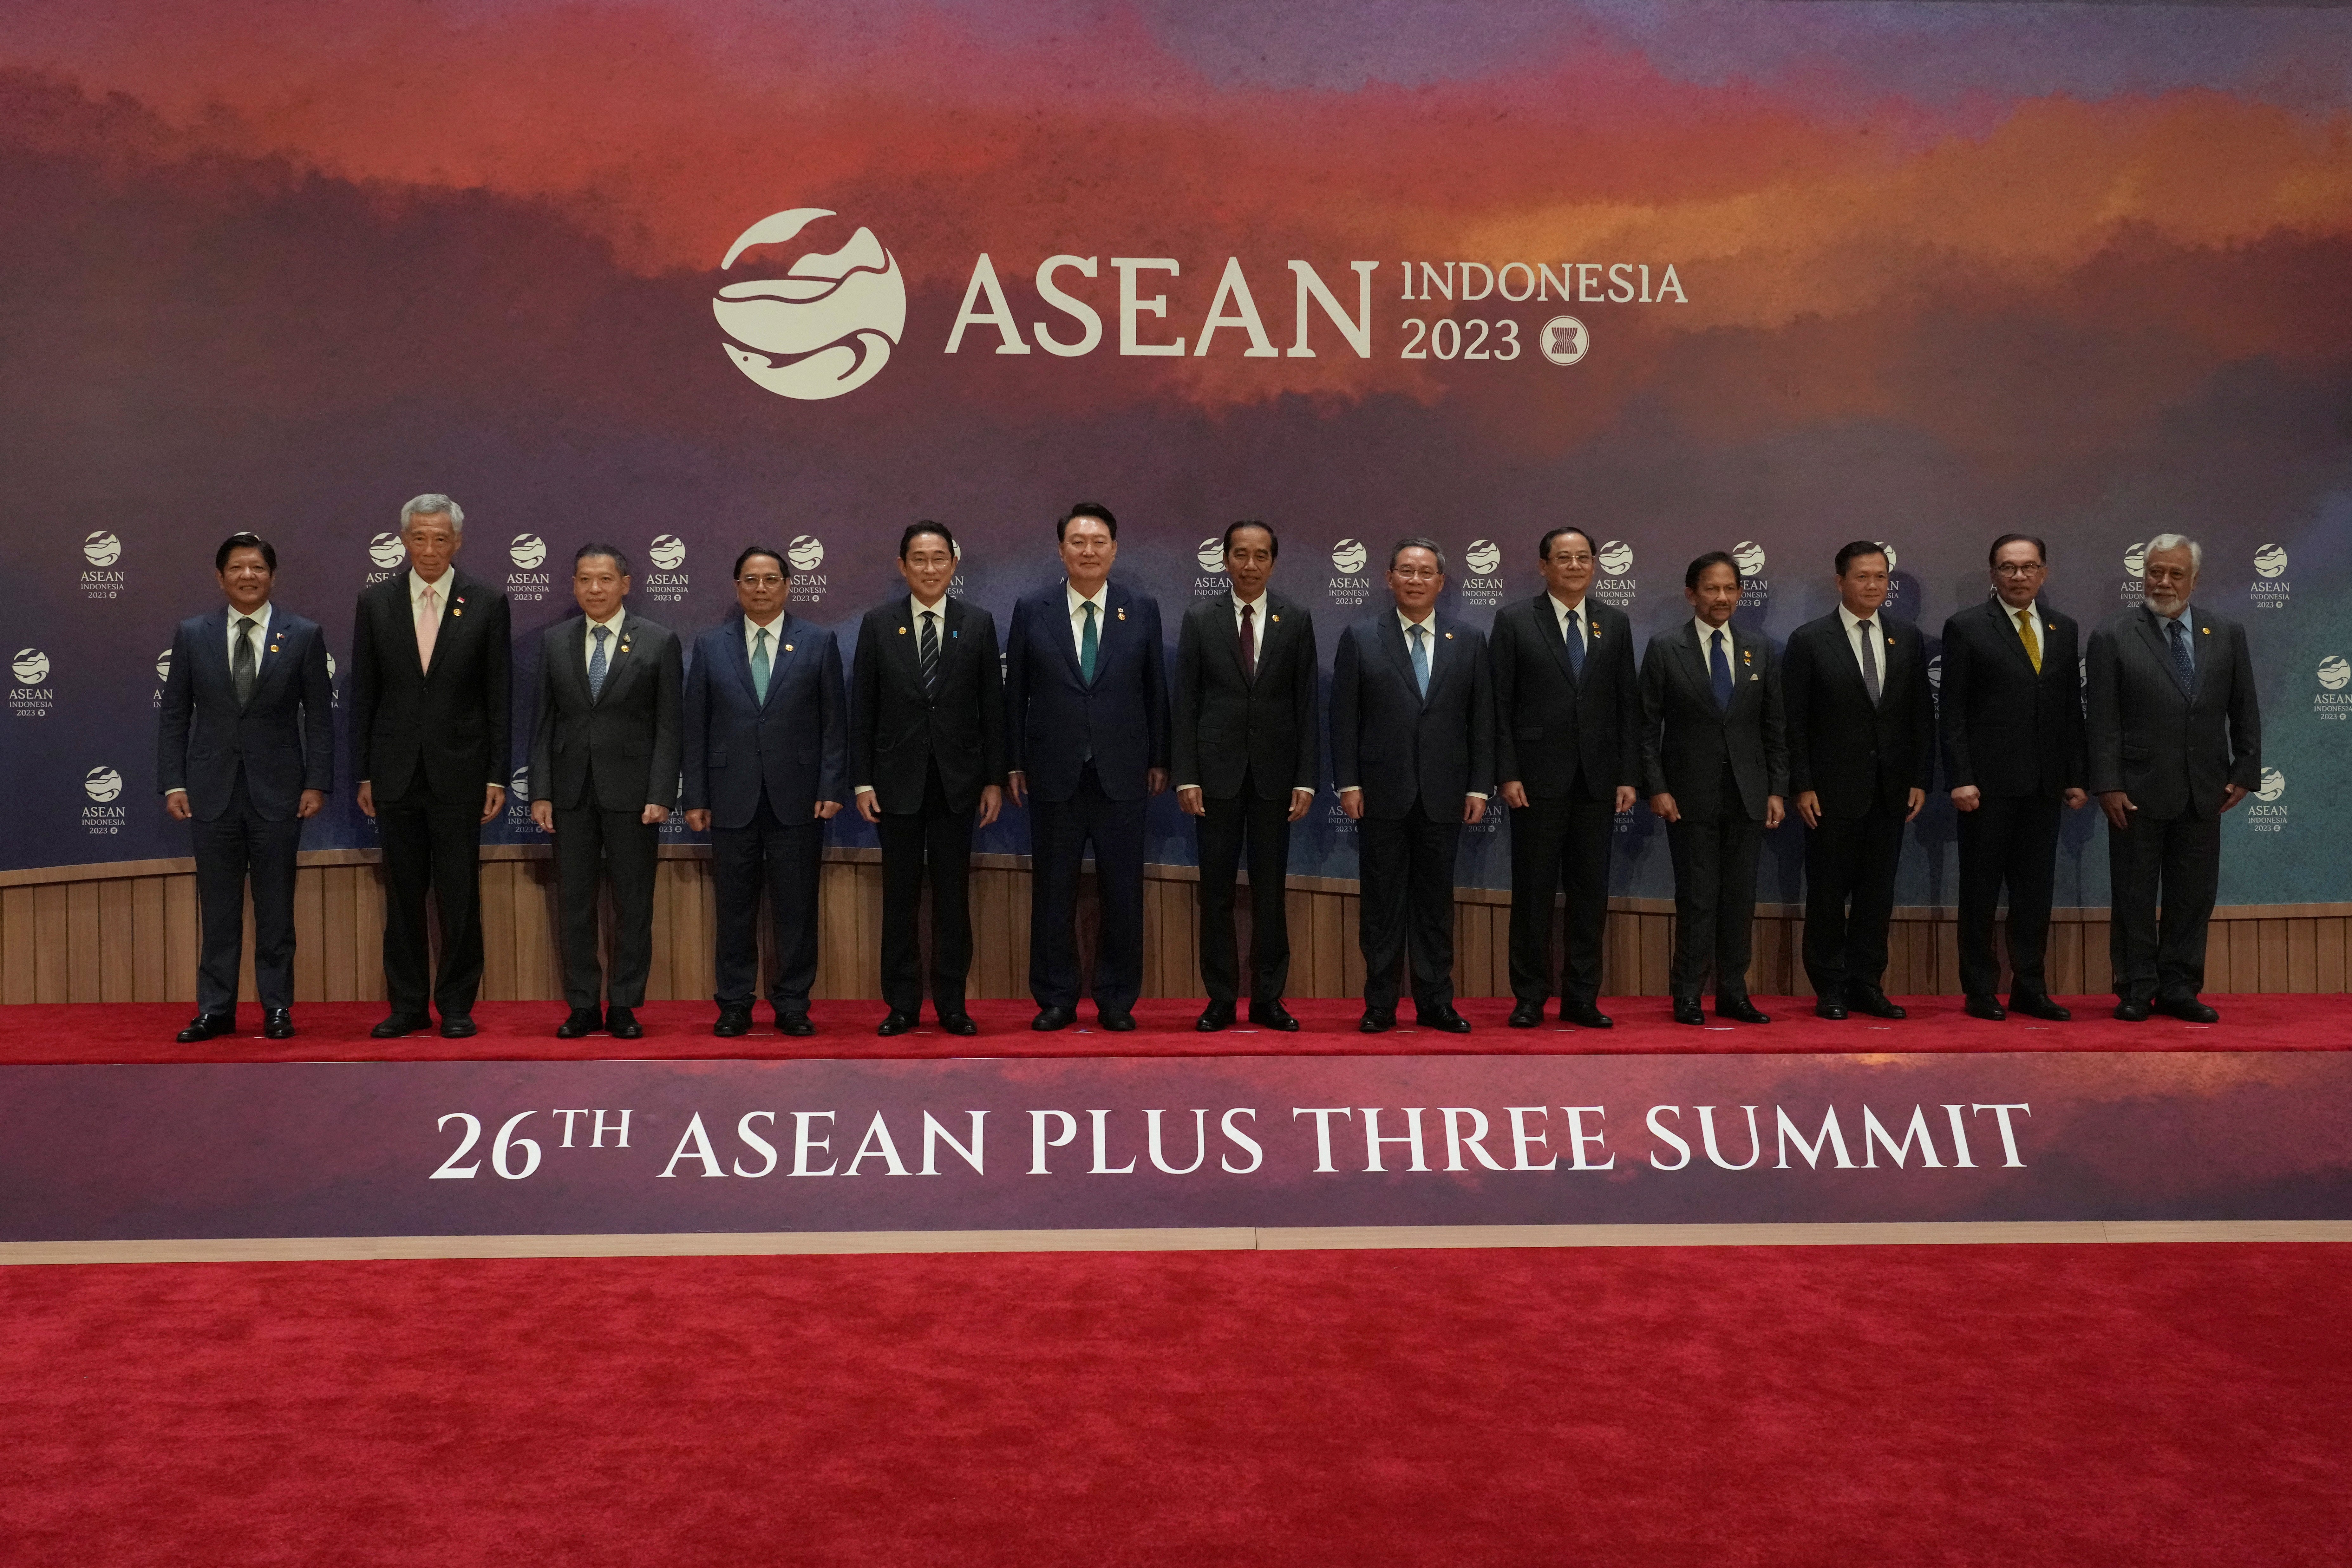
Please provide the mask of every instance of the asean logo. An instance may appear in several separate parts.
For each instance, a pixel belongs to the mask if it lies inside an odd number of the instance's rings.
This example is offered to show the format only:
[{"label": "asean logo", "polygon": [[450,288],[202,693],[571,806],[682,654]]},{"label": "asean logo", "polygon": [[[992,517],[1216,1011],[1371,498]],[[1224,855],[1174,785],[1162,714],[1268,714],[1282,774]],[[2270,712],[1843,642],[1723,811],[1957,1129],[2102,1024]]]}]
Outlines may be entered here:
[{"label": "asean logo", "polygon": [[1885,559],[1888,571],[1892,573],[1896,567],[1898,563],[1897,552],[1892,544],[1884,541],[1877,541],[1878,545]]},{"label": "asean logo", "polygon": [[86,537],[83,547],[85,557],[91,566],[100,568],[113,566],[120,559],[123,549],[118,536],[110,531],[101,530],[89,533]]},{"label": "asean logo", "polygon": [[786,547],[787,559],[792,569],[795,574],[814,573],[821,567],[824,559],[824,549],[820,538],[810,534],[793,536]]},{"label": "asean logo", "polygon": [[1369,562],[1369,551],[1360,540],[1349,538],[1339,541],[1331,552],[1331,559],[1334,569],[1345,575],[1353,575],[1362,572]]},{"label": "asean logo", "polygon": [[12,662],[12,671],[19,685],[27,687],[36,686],[48,676],[51,668],[48,657],[42,649],[28,647],[17,651]]},{"label": "asean logo", "polygon": [[2277,801],[2283,795],[2286,784],[2282,770],[2273,767],[2265,767],[2262,771],[2259,787],[2255,793],[2258,799],[2265,803]]},{"label": "asean logo", "polygon": [[647,555],[650,562],[657,569],[666,572],[675,571],[683,565],[687,553],[686,544],[677,535],[665,533],[656,536],[648,546]]},{"label": "asean logo", "polygon": [[1736,545],[1731,552],[1742,581],[1760,576],[1767,566],[1767,555],[1761,545],[1752,541],[1742,541]]},{"label": "asean logo", "polygon": [[88,771],[85,777],[84,789],[90,801],[102,804],[113,801],[121,794],[122,781],[118,772],[111,767],[101,764]]},{"label": "asean logo", "polygon": [[2128,577],[2137,580],[2144,577],[2147,552],[2145,542],[2138,542],[2128,546],[2124,556],[2124,568]]},{"label": "asean logo", "polygon": [[1466,547],[1464,559],[1469,573],[1480,576],[1492,575],[1501,564],[1501,550],[1492,540],[1481,539],[1473,542]]},{"label": "asean logo", "polygon": [[380,570],[389,571],[400,566],[404,555],[404,547],[398,536],[391,532],[377,532],[371,540],[368,547],[371,563]]},{"label": "asean logo", "polygon": [[547,557],[547,548],[543,539],[533,533],[525,532],[514,535],[509,547],[509,557],[514,568],[524,571],[534,571],[543,564]]},{"label": "asean logo", "polygon": [[2259,575],[2266,579],[2274,579],[2284,574],[2288,567],[2288,552],[2280,545],[2274,542],[2263,545],[2253,557],[2253,566]]},{"label": "asean logo", "polygon": [[1224,566],[1224,542],[1222,536],[1211,536],[1202,540],[1196,549],[1196,560],[1202,572],[1221,572]]},{"label": "asean logo", "polygon": [[[714,315],[730,341],[723,344],[729,357],[752,382],[777,395],[799,400],[825,400],[854,391],[879,374],[904,331],[906,307],[905,283],[894,258],[866,227],[861,226],[840,250],[800,255],[782,277],[738,281],[721,286],[713,302]],[[729,270],[749,247],[789,242],[813,221],[836,216],[828,209],[799,208],[770,215],[743,230],[727,253],[719,270]]]},{"label": "asean logo", "polygon": [[1610,576],[1622,576],[1632,569],[1634,558],[1633,549],[1627,542],[1613,539],[1602,543],[1597,558],[1603,572]]},{"label": "asean logo", "polygon": [[2323,689],[2329,691],[2342,690],[2352,682],[2352,662],[2340,656],[2328,656],[2320,662],[2316,671],[2318,682]]}]

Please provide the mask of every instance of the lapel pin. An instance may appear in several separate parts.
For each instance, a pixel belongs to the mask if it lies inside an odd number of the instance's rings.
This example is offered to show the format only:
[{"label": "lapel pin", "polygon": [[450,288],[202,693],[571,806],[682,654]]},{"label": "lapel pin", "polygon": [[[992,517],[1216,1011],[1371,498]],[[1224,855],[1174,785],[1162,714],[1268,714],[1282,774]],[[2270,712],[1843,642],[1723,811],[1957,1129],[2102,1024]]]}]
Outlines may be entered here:
[{"label": "lapel pin", "polygon": [[2200,628],[2202,635],[2210,636],[2210,626]]},{"label": "lapel pin", "polygon": [[452,607],[450,613],[453,617],[462,616],[462,603]]},{"label": "lapel pin", "polygon": [[1127,618],[1123,606],[1117,611],[1117,618],[1122,622]]},{"label": "lapel pin", "polygon": [[783,645],[785,652],[789,652],[793,651],[794,645],[789,644]]},{"label": "lapel pin", "polygon": [[908,635],[908,628],[903,626],[898,628],[898,634],[902,636]]},{"label": "lapel pin", "polygon": [[1895,646],[1895,639],[1889,635],[1886,639],[1887,646],[1891,647]]},{"label": "lapel pin", "polygon": [[1452,640],[1454,634],[1450,632],[1443,634],[1447,640]]}]

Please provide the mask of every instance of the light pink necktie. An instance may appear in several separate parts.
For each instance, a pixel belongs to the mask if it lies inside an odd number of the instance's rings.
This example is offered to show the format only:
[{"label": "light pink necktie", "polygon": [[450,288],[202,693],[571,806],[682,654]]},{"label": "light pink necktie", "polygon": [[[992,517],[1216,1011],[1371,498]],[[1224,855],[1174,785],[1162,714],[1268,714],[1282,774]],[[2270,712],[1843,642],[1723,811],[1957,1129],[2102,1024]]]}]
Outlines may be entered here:
[{"label": "light pink necktie", "polygon": [[427,585],[424,589],[419,602],[416,622],[416,637],[421,668],[428,671],[437,636],[436,595],[434,587]]}]

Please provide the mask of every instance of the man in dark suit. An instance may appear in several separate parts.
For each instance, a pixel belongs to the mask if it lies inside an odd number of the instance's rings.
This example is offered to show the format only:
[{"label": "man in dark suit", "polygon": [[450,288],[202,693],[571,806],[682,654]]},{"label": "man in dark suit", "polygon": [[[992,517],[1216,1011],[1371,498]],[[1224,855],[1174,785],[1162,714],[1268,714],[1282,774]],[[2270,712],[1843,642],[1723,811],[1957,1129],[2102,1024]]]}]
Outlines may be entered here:
[{"label": "man in dark suit", "polygon": [[1180,806],[1196,819],[1200,878],[1199,963],[1209,1001],[1195,1027],[1212,1033],[1234,1023],[1239,993],[1234,909],[1237,871],[1246,845],[1251,884],[1250,1022],[1288,1033],[1299,1026],[1283,1005],[1290,956],[1286,893],[1290,825],[1307,815],[1316,795],[1318,665],[1312,619],[1306,607],[1267,589],[1279,551],[1275,531],[1261,521],[1229,525],[1223,552],[1231,591],[1192,605],[1179,628],[1172,751]]},{"label": "man in dark suit", "polygon": [[924,985],[917,927],[926,875],[932,890],[930,992],[940,1025],[954,1035],[977,1034],[964,1002],[973,945],[968,889],[972,835],[998,818],[1005,773],[1002,673],[993,619],[987,611],[947,595],[958,564],[955,542],[948,528],[928,521],[911,524],[901,536],[898,563],[910,592],[867,611],[860,624],[852,674],[849,757],[857,810],[877,830],[884,859],[880,984],[888,1010],[877,1033],[896,1037],[917,1024]]},{"label": "man in dark suit", "polygon": [[1134,1029],[1132,1008],[1141,988],[1144,833],[1148,798],[1167,788],[1171,730],[1158,603],[1108,580],[1117,553],[1117,523],[1108,508],[1082,502],[1061,519],[1056,531],[1066,579],[1018,602],[1006,639],[1006,729],[1013,798],[1031,810],[1032,865],[1031,986],[1039,1008],[1032,1028],[1053,1031],[1072,1024],[1080,984],[1075,917],[1083,854],[1090,842],[1096,856],[1101,921],[1091,988],[1100,1025],[1116,1032]]},{"label": "man in dark suit", "polygon": [[1700,994],[1712,963],[1717,1016],[1744,1023],[1769,1023],[1748,994],[1757,865],[1762,833],[1780,825],[1790,769],[1779,665],[1769,642],[1730,625],[1743,591],[1738,569],[1730,555],[1718,552],[1699,556],[1685,572],[1685,594],[1695,618],[1650,639],[1639,674],[1643,712],[1643,772],[1651,810],[1665,822],[1675,873],[1677,926],[1670,984],[1675,1022],[1703,1025]]},{"label": "man in dark suit", "polygon": [[1622,612],[1588,599],[1595,562],[1594,543],[1583,530],[1568,526],[1547,532],[1538,546],[1546,593],[1499,610],[1488,635],[1496,706],[1496,753],[1502,796],[1511,809],[1512,875],[1509,962],[1515,1004],[1508,1023],[1523,1029],[1540,1025],[1544,1002],[1554,994],[1550,945],[1555,894],[1566,883],[1565,965],[1558,987],[1563,1021],[1601,1029],[1613,1022],[1598,1008],[1607,910],[1609,858],[1615,817],[1635,803],[1639,777],[1641,710],[1630,622]]},{"label": "man in dark suit", "polygon": [[1343,811],[1360,825],[1360,939],[1367,967],[1362,1032],[1381,1032],[1394,1026],[1401,965],[1408,955],[1418,1024],[1454,1034],[1471,1029],[1453,1005],[1454,876],[1462,827],[1483,820],[1495,774],[1494,702],[1485,640],[1475,627],[1435,610],[1448,568],[1439,545],[1417,535],[1393,545],[1386,575],[1394,607],[1343,631],[1335,657],[1330,716],[1332,765]]},{"label": "man in dark suit", "polygon": [[2201,546],[2184,536],[2167,533],[2147,542],[2144,571],[2145,603],[2103,624],[2090,637],[2085,677],[2089,785],[2110,822],[2111,960],[2119,1020],[2144,1021],[2154,1009],[2194,1023],[2216,1022],[2218,1012],[2201,1001],[2207,927],[2219,889],[2220,819],[2262,781],[2259,704],[2243,626],[2189,605],[2201,562]]},{"label": "man in dark suit", "polygon": [[[634,1009],[642,1005],[651,961],[653,912],[660,826],[675,808],[682,758],[682,652],[671,629],[625,610],[630,583],[626,555],[611,544],[591,542],[576,552],[572,585],[582,614],[543,632],[538,661],[536,718],[528,773],[531,817],[555,837],[565,998],[572,1011],[555,1033],[572,1039],[602,1028],[625,1040],[643,1037]],[[609,868],[614,916],[609,987],[599,963],[597,905],[600,882]]]},{"label": "man in dark suit", "polygon": [[159,717],[158,784],[169,816],[192,824],[201,924],[197,1015],[176,1038],[191,1044],[233,1033],[242,954],[244,893],[250,879],[256,934],[255,975],[268,1039],[292,1037],[295,880],[301,821],[319,813],[332,784],[332,701],[323,636],[318,625],[273,605],[275,548],[251,532],[238,532],[219,545],[215,560],[225,606],[182,622],[174,634]]},{"label": "man in dark suit", "polygon": [[1837,551],[1834,581],[1841,601],[1832,613],[1797,627],[1782,653],[1782,684],[1790,778],[1797,811],[1806,826],[1807,902],[1802,953],[1821,1017],[1843,1020],[1850,1009],[1889,1020],[1906,1016],[1884,992],[1895,884],[1904,829],[1923,807],[1933,770],[1935,711],[1924,644],[1915,625],[1883,615],[1892,571],[1883,545],[1856,540]]},{"label": "man in dark suit", "polygon": [[[2047,992],[2045,953],[2062,804],[2077,810],[2087,802],[2077,624],[2039,600],[2046,577],[2046,546],[2036,537],[2011,532],[1996,540],[1989,554],[1993,596],[1955,613],[1945,625],[1942,642],[1941,723],[1948,781],[1957,816],[1958,862],[1958,961],[1966,1009],[1971,1016],[1999,1021],[2011,1010],[2057,1022],[2071,1016]],[[2004,882],[2008,889],[2007,943],[2012,977],[2007,1010],[1997,998],[1996,911]]]},{"label": "man in dark suit", "polygon": [[[445,1037],[467,1037],[478,1032],[470,1015],[484,968],[478,884],[479,829],[503,808],[510,761],[511,652],[509,604],[499,589],[454,569],[462,542],[463,510],[446,495],[425,494],[403,506],[401,531],[410,569],[361,593],[352,648],[351,735],[361,810],[379,824],[386,895],[383,959],[392,1013],[372,1030],[376,1038],[397,1037],[427,1026],[428,984]],[[429,892],[438,911],[442,947],[437,973],[431,973],[424,905]]]},{"label": "man in dark suit", "polygon": [[779,551],[752,545],[734,563],[739,610],[698,639],[685,689],[684,798],[689,828],[710,831],[717,926],[715,1036],[739,1037],[750,1028],[759,960],[757,921],[762,885],[768,893],[775,962],[767,990],[779,1030],[796,1037],[815,1032],[807,1013],[817,964],[820,882],[824,822],[836,815],[846,794],[846,730],[840,658],[835,635],[787,613],[792,569]]}]

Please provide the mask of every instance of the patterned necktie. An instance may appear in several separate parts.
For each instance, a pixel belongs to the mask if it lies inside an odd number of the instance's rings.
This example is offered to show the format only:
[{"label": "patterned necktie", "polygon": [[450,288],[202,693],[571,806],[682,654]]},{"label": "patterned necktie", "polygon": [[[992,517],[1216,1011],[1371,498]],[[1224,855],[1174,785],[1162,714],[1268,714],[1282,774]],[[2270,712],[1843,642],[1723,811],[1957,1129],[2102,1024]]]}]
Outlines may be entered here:
[{"label": "patterned necktie", "polygon": [[771,635],[766,628],[757,628],[751,667],[756,700],[763,706],[768,694],[772,667],[768,645]]},{"label": "patterned necktie", "polygon": [[1564,637],[1565,647],[1572,678],[1580,682],[1586,651],[1583,641],[1580,607],[1568,610]]},{"label": "patterned necktie", "polygon": [[2185,694],[2193,690],[2194,672],[2183,616],[2169,620],[2169,635],[2176,678]]},{"label": "patterned necktie", "polygon": [[936,697],[938,679],[939,646],[936,611],[927,610],[922,613],[923,624],[919,641],[919,679],[927,697]]},{"label": "patterned necktie", "polygon": [[1242,607],[1240,628],[1240,655],[1245,677],[1255,681],[1256,651],[1254,629],[1254,605],[1245,603]]},{"label": "patterned necktie", "polygon": [[1876,637],[1873,623],[1867,619],[1858,622],[1857,630],[1860,635],[1860,647],[1863,678],[1871,701],[1874,705],[1881,700],[1882,688],[1876,648]]},{"label": "patterned necktie", "polygon": [[435,588],[428,584],[423,588],[416,613],[416,638],[421,668],[428,671],[437,638],[437,600]]},{"label": "patterned necktie", "polygon": [[1719,708],[1727,711],[1732,701],[1734,688],[1726,648],[1726,634],[1720,627],[1713,630],[1710,666],[1713,692]]},{"label": "patterned necktie", "polygon": [[1412,637],[1412,660],[1421,696],[1426,700],[1430,683],[1430,667],[1426,643],[1425,628],[1416,624],[1411,628]]},{"label": "patterned necktie", "polygon": [[2021,609],[2014,612],[2017,626],[2025,649],[2035,671],[2038,675],[2042,668],[2042,655],[2031,614],[2026,610]]},{"label": "patterned necktie", "polygon": [[1094,681],[1098,646],[1095,605],[1090,600],[1084,603],[1084,618],[1079,648],[1079,660],[1083,679],[1090,686]]},{"label": "patterned necktie", "polygon": [[600,699],[602,687],[608,672],[606,643],[609,635],[608,628],[603,626],[595,626],[592,629],[594,645],[588,662],[587,677],[593,702]]},{"label": "patterned necktie", "polygon": [[232,665],[232,679],[237,702],[241,709],[249,703],[256,679],[257,660],[253,642],[253,634],[257,623],[251,616],[240,616],[236,622],[237,631]]}]

